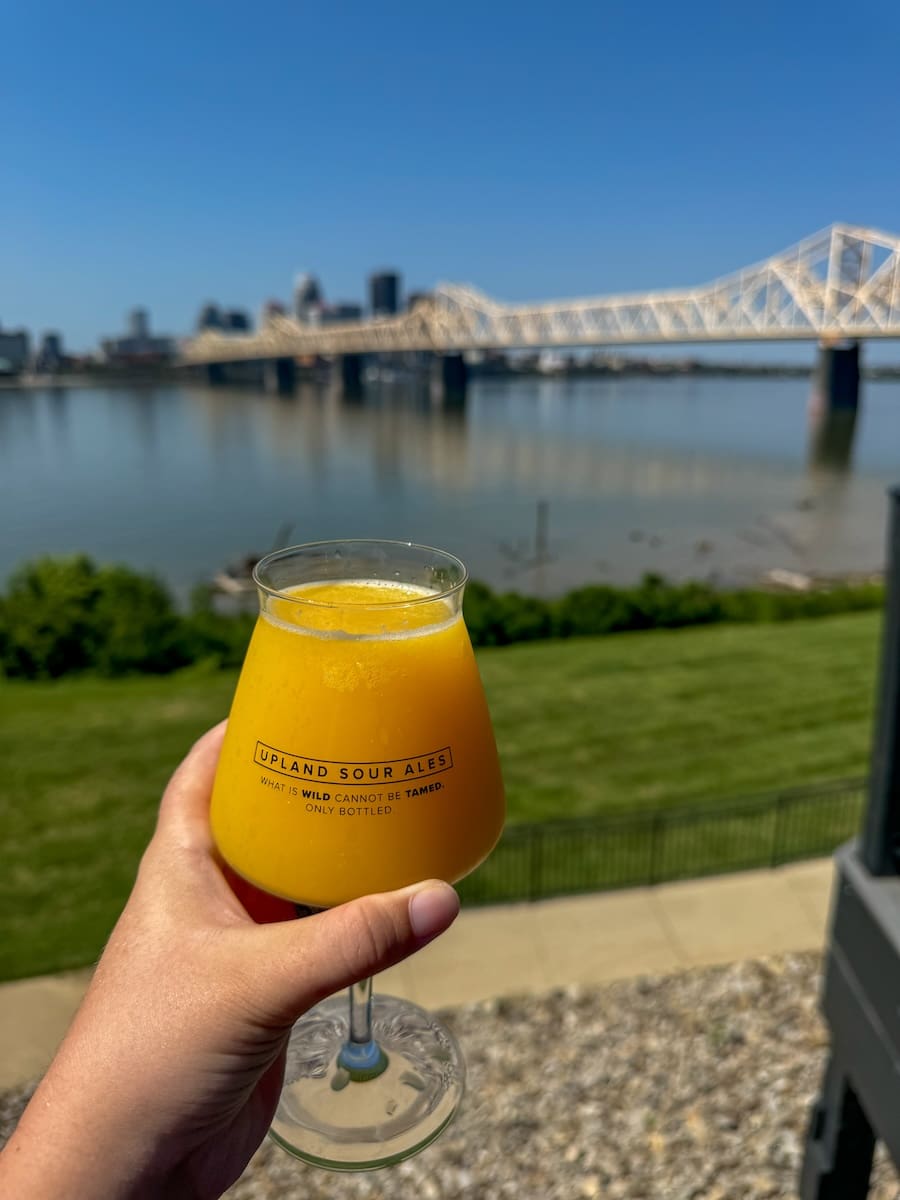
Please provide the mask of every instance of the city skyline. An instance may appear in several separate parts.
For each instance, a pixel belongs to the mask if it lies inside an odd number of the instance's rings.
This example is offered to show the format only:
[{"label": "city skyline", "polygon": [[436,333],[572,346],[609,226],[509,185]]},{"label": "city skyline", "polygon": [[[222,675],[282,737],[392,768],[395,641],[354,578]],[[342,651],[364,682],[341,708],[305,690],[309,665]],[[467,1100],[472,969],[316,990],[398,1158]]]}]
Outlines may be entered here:
[{"label": "city skyline", "polygon": [[[361,299],[330,297],[318,276],[312,271],[294,271],[290,289],[277,296],[270,296],[253,304],[227,305],[209,296],[197,303],[194,317],[186,329],[168,330],[164,336],[175,339],[188,337],[205,328],[216,328],[240,332],[248,332],[264,320],[267,312],[273,309],[291,313],[302,320],[356,320],[369,316],[385,316],[398,312],[409,301],[426,293],[419,291],[405,293],[402,272],[392,268],[383,268],[363,275],[365,285]],[[65,328],[34,328],[14,319],[0,320],[0,333],[24,335],[34,343],[51,338],[70,349]],[[125,337],[144,339],[150,336],[149,324],[151,315],[147,306],[138,300],[124,313]],[[121,336],[121,321],[120,333],[98,329],[91,344],[71,351],[78,355],[88,355]],[[394,280],[391,298],[385,303],[376,282]],[[315,289],[306,302],[299,300],[299,290],[304,282]]]},{"label": "city skyline", "polygon": [[[854,22],[877,18],[878,37],[841,37],[846,14],[833,3],[727,11],[709,2],[693,6],[690,19],[657,2],[629,12],[575,3],[561,13],[461,3],[452,19],[402,3],[385,12],[350,2],[339,13],[279,6],[257,21],[235,3],[224,2],[199,38],[170,0],[148,12],[107,7],[87,13],[49,0],[14,14],[17,53],[5,67],[7,178],[0,201],[5,237],[0,313],[3,326],[61,330],[72,350],[89,349],[137,303],[147,306],[160,330],[188,330],[205,299],[254,311],[271,295],[285,298],[295,269],[313,269],[336,299],[359,297],[363,264],[396,263],[413,291],[445,280],[471,284],[508,302],[690,286],[760,259],[837,219],[897,232],[894,201],[900,174],[893,146],[892,28],[900,32],[900,17],[884,4],[856,6]],[[861,80],[852,102],[837,79]]]},{"label": "city skyline", "polygon": [[[693,321],[698,315],[703,288],[682,292],[675,288],[654,293],[569,299],[589,306],[576,311],[592,314],[584,329],[570,328],[572,317],[564,300],[557,312],[570,323],[554,330],[547,340],[535,341],[516,324],[513,344],[499,327],[496,340],[480,341],[469,348],[522,352],[530,347],[555,345],[558,349],[591,350],[614,357],[628,356],[630,350],[639,348],[646,359],[665,358],[677,363],[695,359],[700,365],[737,365],[734,351],[746,361],[749,370],[762,365],[767,353],[773,366],[807,366],[803,361],[788,362],[783,353],[818,336],[808,327],[807,313],[818,301],[803,294],[808,278],[825,282],[824,270],[831,280],[835,254],[841,263],[849,253],[852,261],[848,278],[866,294],[867,279],[853,274],[859,270],[875,272],[874,279],[893,278],[893,270],[885,276],[889,264],[878,257],[889,253],[899,240],[875,230],[863,230],[837,224],[777,253],[779,258],[759,264],[748,264],[730,275],[711,282],[715,299],[712,328],[688,328],[683,317],[660,318],[659,329],[646,327],[647,315],[654,306],[688,304]],[[125,333],[98,337],[96,348],[72,351],[65,343],[65,334],[59,330],[32,331],[25,326],[0,328],[0,351],[8,350],[6,361],[0,352],[0,366],[9,369],[11,357],[18,367],[45,362],[114,362],[174,362],[184,355],[191,359],[191,338],[204,332],[253,335],[274,317],[288,315],[302,326],[312,326],[311,335],[322,343],[315,352],[329,355],[332,335],[324,327],[401,315],[431,293],[405,289],[403,273],[392,267],[367,273],[365,300],[337,300],[329,296],[319,277],[310,271],[295,272],[289,300],[270,296],[252,315],[247,307],[229,307],[208,299],[200,307],[189,329],[168,332],[150,331],[150,312],[141,304],[127,312]],[[776,327],[768,334],[753,320],[748,330],[735,326],[733,334],[722,328],[722,303],[728,288],[748,288],[756,304],[760,300],[754,280],[770,280],[770,262],[783,262],[775,277],[788,291],[765,299],[767,313],[777,303]],[[874,352],[872,367],[900,369],[893,346],[900,338],[877,307],[861,323],[861,330],[846,325],[845,297],[826,322],[826,342],[835,338],[833,321],[846,329],[842,336],[868,343],[867,358]],[[514,322],[530,321],[529,311],[539,313],[543,323],[554,302],[532,310],[520,307],[507,310]],[[798,311],[788,321],[790,337],[784,338],[785,298],[790,295]],[[669,335],[671,320],[687,335],[681,341]],[[626,325],[608,326],[613,312],[619,312]],[[630,329],[628,313],[640,313],[638,328]],[[790,273],[797,274],[797,296],[791,292]],[[434,295],[454,295],[452,284],[446,292],[443,285]],[[599,327],[591,323],[600,312],[607,314]],[[560,340],[560,333],[571,332],[572,340]],[[799,265],[798,252],[810,258]],[[734,312],[744,313],[741,300]],[[249,358],[260,357],[255,347]],[[712,358],[703,353],[713,349]],[[298,349],[297,354],[314,352]],[[548,334],[543,324],[539,332]],[[857,243],[869,249],[858,250]],[[492,298],[483,297],[489,306]]]}]

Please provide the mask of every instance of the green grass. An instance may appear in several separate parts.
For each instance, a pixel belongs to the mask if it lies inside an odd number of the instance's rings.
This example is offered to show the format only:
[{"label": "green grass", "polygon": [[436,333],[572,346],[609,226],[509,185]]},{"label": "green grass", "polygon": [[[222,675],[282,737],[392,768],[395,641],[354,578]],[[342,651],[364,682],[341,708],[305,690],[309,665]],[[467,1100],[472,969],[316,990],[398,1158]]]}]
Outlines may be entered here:
[{"label": "green grass", "polygon": [[[869,748],[879,617],[874,613],[776,625],[726,626],[513,646],[479,653],[502,756],[513,823],[669,808],[865,773]],[[192,669],[175,676],[107,681],[72,679],[51,683],[0,683],[0,760],[6,765],[0,799],[0,979],[83,965],[95,958],[130,886],[140,853],[151,831],[159,795],[170,772],[195,736],[226,713],[236,675]]]},{"label": "green grass", "polygon": [[675,806],[864,773],[869,747],[880,618],[873,613],[777,625],[732,626],[630,634],[577,642],[531,644],[481,652],[479,658],[494,714],[514,820],[525,821]]},{"label": "green grass", "polygon": [[96,956],[132,884],[139,856],[152,831],[159,796],[172,769],[197,735],[227,712],[234,675],[193,673],[167,677],[142,677],[112,682],[83,679],[52,683],[0,683],[0,760],[5,766],[0,793],[0,824],[4,831],[0,856],[0,980],[81,965]]}]

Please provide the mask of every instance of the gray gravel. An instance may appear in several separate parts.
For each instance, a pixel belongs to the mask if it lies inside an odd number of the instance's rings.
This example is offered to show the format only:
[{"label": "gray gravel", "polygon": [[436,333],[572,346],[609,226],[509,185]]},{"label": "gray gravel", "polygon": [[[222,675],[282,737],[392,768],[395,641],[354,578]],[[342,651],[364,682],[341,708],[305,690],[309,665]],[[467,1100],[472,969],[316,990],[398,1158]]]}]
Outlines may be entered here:
[{"label": "gray gravel", "polygon": [[[593,988],[571,988],[542,996],[470,1005],[445,1014],[460,1039],[468,1061],[470,1086],[463,1112],[438,1143],[407,1163],[373,1174],[340,1176],[309,1169],[266,1142],[228,1196],[230,1200],[399,1200],[408,1196],[429,1200],[581,1200],[763,1200],[795,1196],[809,1105],[818,1087],[827,1041],[816,1009],[819,957],[806,953]],[[900,1188],[893,1166],[879,1154],[870,1200],[900,1200]],[[0,1120],[8,1129],[20,1110],[27,1088],[0,1098]]]}]

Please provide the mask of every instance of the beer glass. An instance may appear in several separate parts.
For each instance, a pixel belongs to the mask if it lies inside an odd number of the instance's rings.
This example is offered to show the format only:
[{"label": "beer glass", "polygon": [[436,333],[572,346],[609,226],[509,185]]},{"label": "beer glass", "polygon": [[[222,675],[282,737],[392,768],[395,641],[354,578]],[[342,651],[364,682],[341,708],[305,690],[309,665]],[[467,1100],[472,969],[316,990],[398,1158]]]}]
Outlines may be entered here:
[{"label": "beer glass", "polygon": [[[293,902],[301,913],[333,906],[368,893],[394,889],[431,877],[457,882],[490,854],[505,819],[503,787],[489,713],[460,608],[467,574],[461,561],[442,551],[401,542],[339,540],[283,549],[261,560],[254,571],[261,611],[237,686],[213,793],[210,823],[224,860],[250,884]],[[372,994],[369,981],[350,989],[349,1001],[332,997],[303,1017],[292,1032],[283,1093],[270,1133],[284,1148],[308,1162],[338,1170],[368,1169],[403,1160],[428,1145],[452,1119],[463,1093],[465,1064],[450,1032],[417,1005]]]}]

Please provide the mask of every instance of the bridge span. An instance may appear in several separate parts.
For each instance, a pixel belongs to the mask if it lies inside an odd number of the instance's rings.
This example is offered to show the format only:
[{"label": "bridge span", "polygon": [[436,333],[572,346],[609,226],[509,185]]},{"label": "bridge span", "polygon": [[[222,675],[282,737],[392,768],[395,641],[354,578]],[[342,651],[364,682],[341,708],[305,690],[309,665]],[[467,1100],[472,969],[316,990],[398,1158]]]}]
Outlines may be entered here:
[{"label": "bridge span", "polygon": [[227,363],[261,361],[278,365],[276,383],[289,381],[296,358],[322,356],[338,359],[345,384],[358,376],[353,363],[358,355],[425,351],[445,358],[444,382],[465,379],[459,356],[468,351],[621,346],[675,343],[786,341],[818,341],[826,348],[822,362],[827,390],[854,394],[858,384],[858,344],[843,352],[839,343],[874,338],[900,338],[900,238],[867,228],[836,224],[759,263],[694,288],[520,305],[501,304],[468,285],[442,284],[403,315],[336,324],[306,325],[287,315],[273,315],[253,334],[228,334],[209,330],[181,344],[182,362],[216,367]]}]

